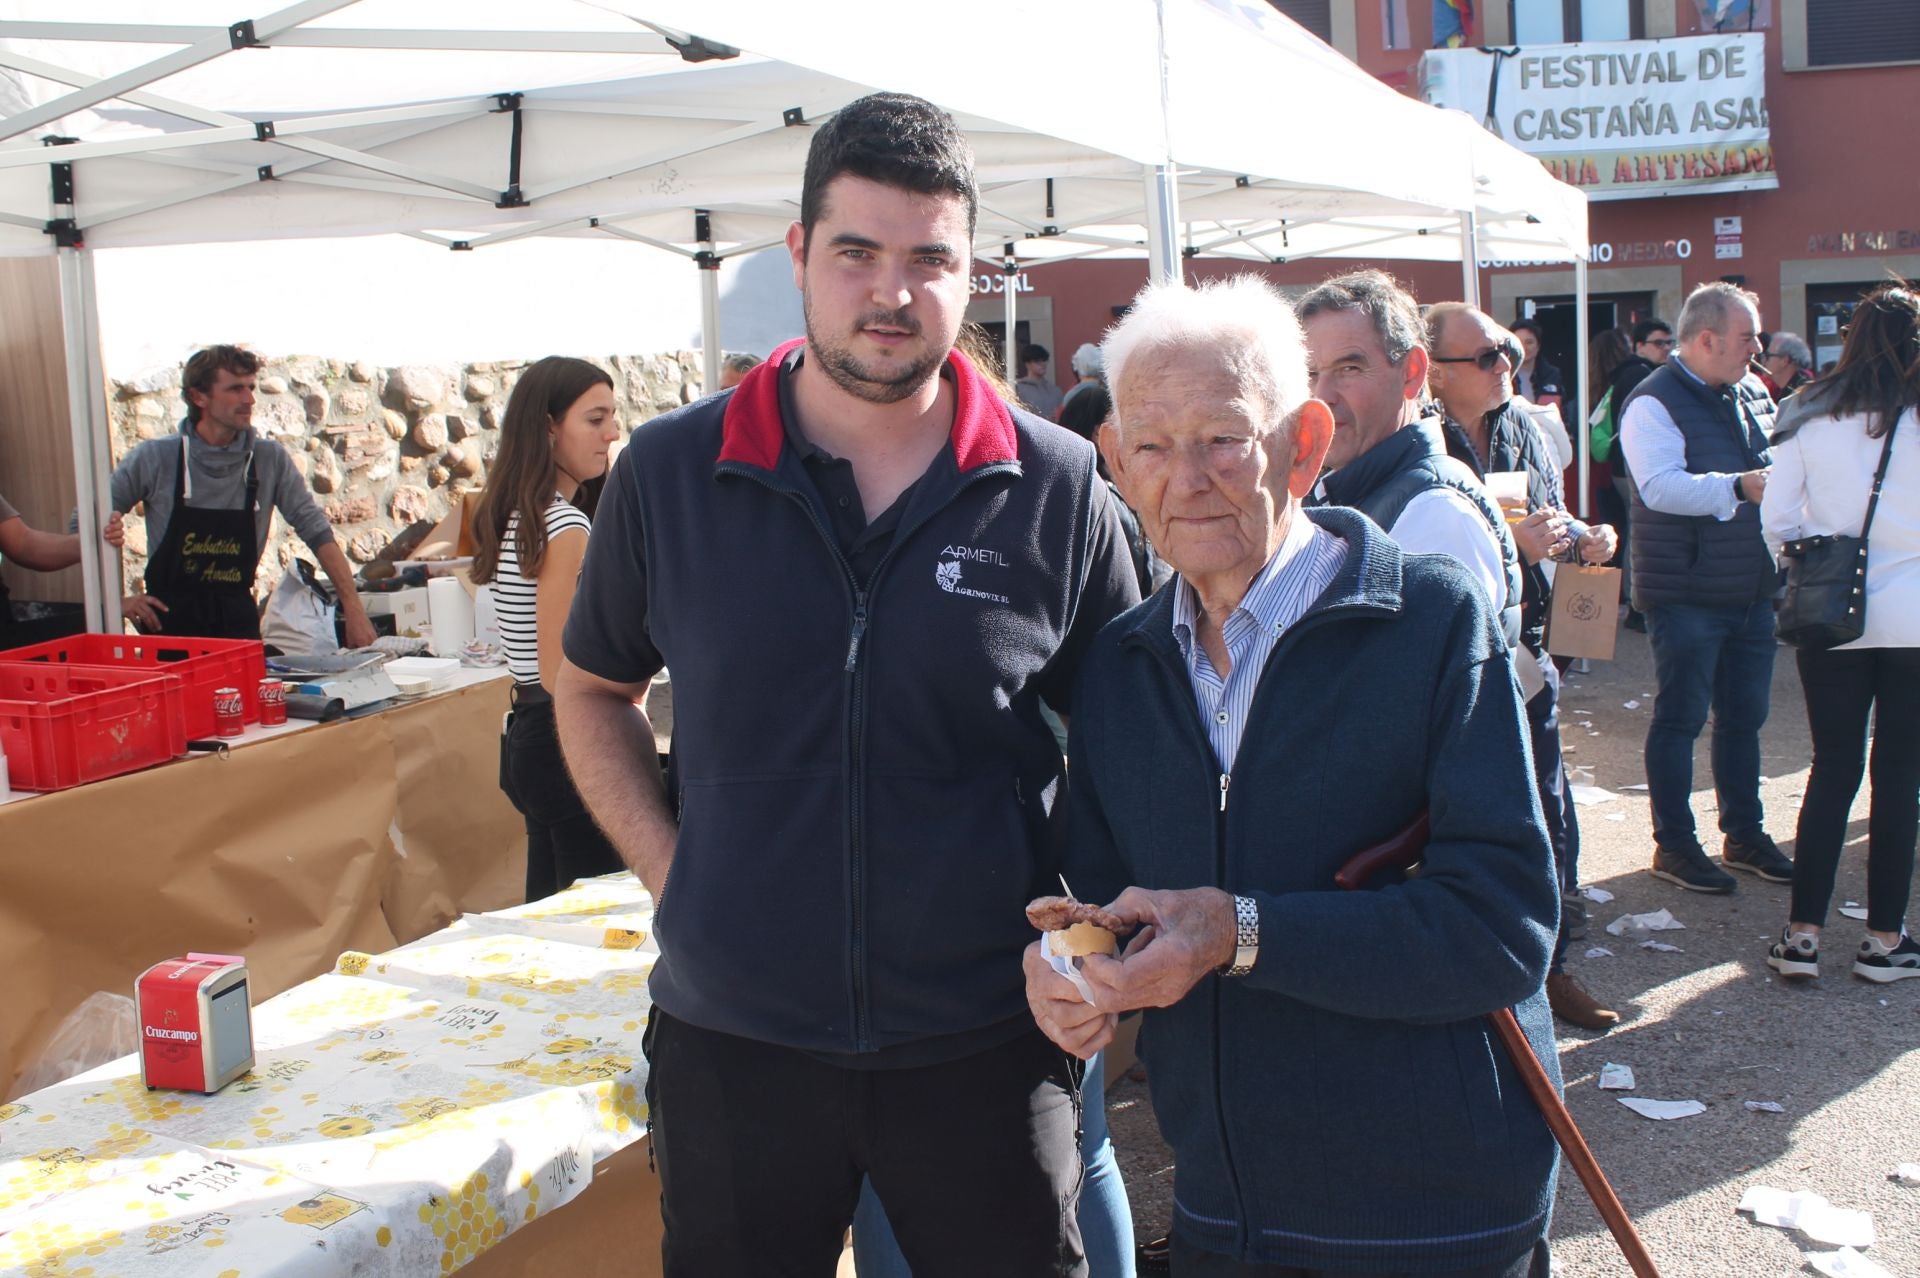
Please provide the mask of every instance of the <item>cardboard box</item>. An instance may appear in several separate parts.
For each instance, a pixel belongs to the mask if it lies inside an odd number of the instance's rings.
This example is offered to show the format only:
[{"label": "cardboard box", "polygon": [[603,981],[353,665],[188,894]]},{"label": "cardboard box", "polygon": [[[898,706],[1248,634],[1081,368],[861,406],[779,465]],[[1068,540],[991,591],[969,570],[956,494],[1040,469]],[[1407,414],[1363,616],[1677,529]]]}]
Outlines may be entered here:
[{"label": "cardboard box", "polygon": [[1546,648],[1552,655],[1610,661],[1615,652],[1622,573],[1616,568],[1568,564],[1556,565],[1550,604]]},{"label": "cardboard box", "polygon": [[456,500],[451,501],[449,514],[430,532],[413,554],[413,559],[422,560],[470,557],[474,552],[472,529],[480,495],[476,490],[459,494]]},{"label": "cardboard box", "polygon": [[368,592],[361,596],[369,617],[390,616],[394,619],[394,634],[403,637],[423,637],[423,629],[429,626],[428,590],[424,587],[410,587],[392,592]]}]

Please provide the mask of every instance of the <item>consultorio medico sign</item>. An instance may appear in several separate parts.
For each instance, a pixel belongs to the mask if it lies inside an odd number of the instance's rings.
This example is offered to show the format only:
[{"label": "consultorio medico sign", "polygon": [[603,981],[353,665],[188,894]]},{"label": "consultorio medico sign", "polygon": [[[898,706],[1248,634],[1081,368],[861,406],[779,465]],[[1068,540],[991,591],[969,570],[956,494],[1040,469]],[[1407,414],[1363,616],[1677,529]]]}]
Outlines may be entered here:
[{"label": "consultorio medico sign", "polygon": [[1422,92],[1428,102],[1468,112],[1510,143],[1536,156],[1556,176],[1585,190],[1593,200],[1681,193],[1777,188],[1765,95],[1763,34],[1741,33],[1673,39],[1529,46],[1513,50],[1449,49],[1426,52],[1421,61]]}]

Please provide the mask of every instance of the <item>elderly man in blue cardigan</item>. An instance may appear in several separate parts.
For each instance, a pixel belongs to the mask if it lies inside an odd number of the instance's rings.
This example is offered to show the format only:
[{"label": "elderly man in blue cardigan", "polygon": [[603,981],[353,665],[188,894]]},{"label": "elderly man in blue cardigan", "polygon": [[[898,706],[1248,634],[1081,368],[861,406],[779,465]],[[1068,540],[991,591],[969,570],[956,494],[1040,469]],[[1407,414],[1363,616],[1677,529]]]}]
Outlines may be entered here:
[{"label": "elderly man in blue cardigan", "polygon": [[[1140,1040],[1157,1116],[1177,1164],[1172,1249],[1175,1278],[1390,1275],[1515,1278],[1544,1275],[1557,1153],[1550,1133],[1482,1017],[1511,1006],[1551,1076],[1558,1077],[1543,984],[1557,923],[1558,892],[1528,751],[1527,726],[1505,639],[1480,586],[1451,557],[1407,554],[1361,514],[1336,507],[1304,509],[1334,430],[1327,406],[1309,397],[1300,329],[1284,300],[1262,280],[1244,277],[1200,287],[1149,286],[1103,346],[1116,409],[1100,440],[1115,481],[1178,577],[1103,629],[1083,666],[1071,734],[1071,823],[1063,872],[1081,899],[1103,902],[1135,931],[1119,957],[1080,959],[1091,1000],[1032,948],[1024,960],[1035,1019],[1062,1048],[1086,1058],[1109,1041],[1119,1014],[1147,1008]],[[1420,872],[1342,893],[1333,875],[1351,856],[1409,827],[1424,811],[1431,833]]]}]

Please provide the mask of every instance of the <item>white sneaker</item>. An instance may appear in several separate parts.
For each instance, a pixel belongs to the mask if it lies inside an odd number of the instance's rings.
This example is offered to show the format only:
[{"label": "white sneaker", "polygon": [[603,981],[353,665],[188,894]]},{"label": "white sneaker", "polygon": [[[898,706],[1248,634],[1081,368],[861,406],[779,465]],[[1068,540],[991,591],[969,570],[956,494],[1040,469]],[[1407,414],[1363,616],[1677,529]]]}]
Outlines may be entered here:
[{"label": "white sneaker", "polygon": [[1855,976],[1878,983],[1885,983],[1912,977],[1920,977],[1920,945],[1903,933],[1897,946],[1889,947],[1871,936],[1863,940],[1853,967]]},{"label": "white sneaker", "polygon": [[1816,978],[1819,974],[1818,957],[1818,936],[1812,933],[1796,932],[1787,927],[1782,933],[1780,939],[1771,945],[1766,963],[1785,978],[1794,979]]}]

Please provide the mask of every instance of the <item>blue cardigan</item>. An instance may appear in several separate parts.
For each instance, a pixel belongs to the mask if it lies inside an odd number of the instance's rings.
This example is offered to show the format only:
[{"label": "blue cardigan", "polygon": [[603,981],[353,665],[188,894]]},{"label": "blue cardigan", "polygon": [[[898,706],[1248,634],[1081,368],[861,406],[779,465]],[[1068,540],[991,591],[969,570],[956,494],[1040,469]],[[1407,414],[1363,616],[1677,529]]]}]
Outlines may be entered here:
[{"label": "blue cardigan", "polygon": [[[1173,890],[1212,884],[1259,901],[1260,959],[1246,978],[1206,977],[1176,1006],[1146,1012],[1141,1037],[1157,1119],[1176,1156],[1175,1229],[1193,1244],[1261,1265],[1441,1271],[1505,1263],[1529,1248],[1548,1228],[1557,1153],[1550,1133],[1481,1016],[1511,1005],[1556,1082],[1555,1042],[1542,991],[1557,922],[1558,892],[1529,757],[1527,728],[1506,645],[1480,589],[1452,558],[1408,554],[1358,512],[1327,506],[1307,513],[1351,547],[1337,578],[1278,644],[1261,678],[1222,812],[1222,783],[1172,630],[1172,584],[1105,627],[1090,653],[1074,703],[1068,879],[1083,899],[1106,901],[1128,884]],[[1423,809],[1430,812],[1432,838],[1419,876],[1347,894],[1332,878],[1349,856],[1404,829]]]}]

